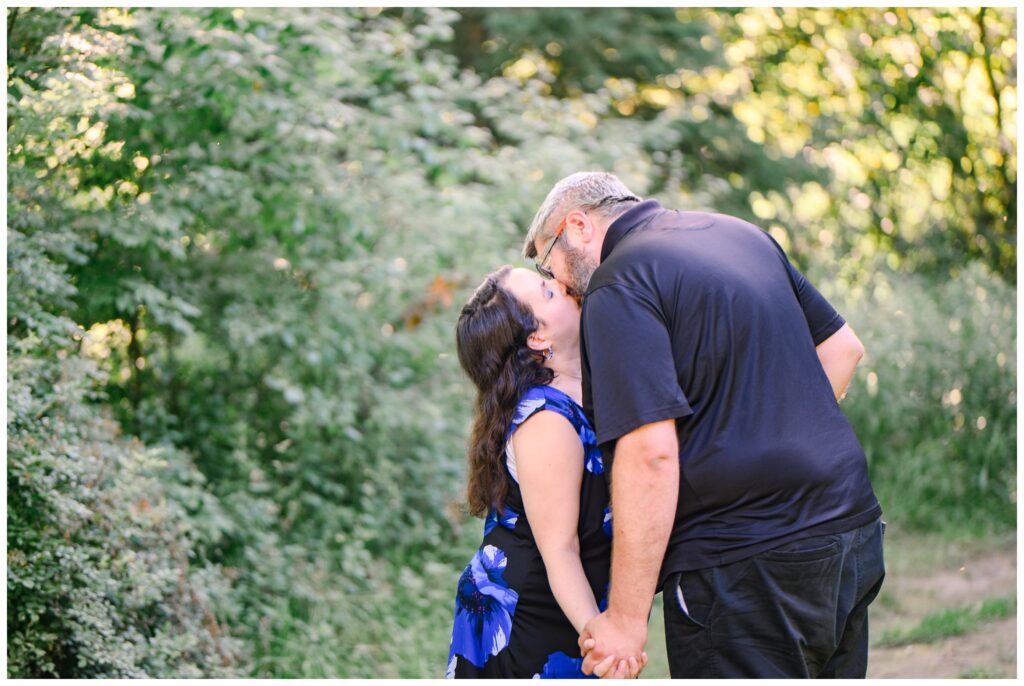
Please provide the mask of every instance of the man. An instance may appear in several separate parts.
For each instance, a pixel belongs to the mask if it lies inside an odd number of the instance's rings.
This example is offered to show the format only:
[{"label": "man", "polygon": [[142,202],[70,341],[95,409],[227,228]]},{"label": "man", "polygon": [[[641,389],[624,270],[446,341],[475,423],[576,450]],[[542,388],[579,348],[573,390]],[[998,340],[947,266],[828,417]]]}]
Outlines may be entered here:
[{"label": "man", "polygon": [[610,473],[614,529],[609,608],[588,623],[579,639],[587,674],[607,656],[617,656],[617,668],[598,676],[623,676],[624,660],[643,651],[653,594],[663,590],[668,657],[672,677],[865,677],[867,656],[867,606],[878,593],[884,576],[881,509],[868,480],[865,454],[838,405],[864,349],[847,323],[789,262],[780,246],[766,233],[738,218],[715,214],[666,210],[653,200],[641,201],[610,173],[580,172],[561,180],[548,195],[530,227],[523,252],[547,278],[555,277],[584,298],[581,326],[584,402]]}]

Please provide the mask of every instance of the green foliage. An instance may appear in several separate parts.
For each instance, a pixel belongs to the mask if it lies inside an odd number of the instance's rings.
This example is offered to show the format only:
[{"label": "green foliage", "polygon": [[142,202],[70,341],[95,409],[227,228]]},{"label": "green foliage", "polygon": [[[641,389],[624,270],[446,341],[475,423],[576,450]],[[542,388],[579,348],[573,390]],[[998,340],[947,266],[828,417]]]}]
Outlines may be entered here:
[{"label": "green foliage", "polygon": [[240,675],[240,646],[223,624],[229,584],[223,570],[202,560],[202,549],[212,542],[210,520],[217,517],[217,505],[203,489],[203,478],[182,453],[170,448],[145,447],[136,440],[118,436],[116,425],[88,399],[100,373],[92,363],[66,350],[45,349],[37,337],[12,342],[16,354],[8,365],[7,541],[8,675],[20,677],[228,677]]},{"label": "green foliage", "polygon": [[[453,332],[459,306],[485,274],[503,262],[517,262],[522,232],[553,181],[580,168],[605,168],[669,206],[726,211],[759,222],[781,241],[856,327],[870,352],[844,406],[866,447],[886,513],[906,527],[1011,527],[1015,495],[1014,294],[1008,273],[955,263],[941,288],[917,272],[967,253],[991,265],[1016,264],[1012,225],[992,231],[972,202],[998,213],[1012,178],[992,171],[992,128],[965,123],[966,145],[929,130],[907,181],[884,179],[863,192],[902,209],[907,189],[922,187],[940,156],[964,153],[976,172],[952,172],[967,194],[935,197],[926,222],[891,214],[900,234],[930,222],[920,256],[862,219],[856,179],[818,154],[856,129],[864,147],[898,134],[896,110],[862,122],[863,109],[837,110],[826,120],[781,116],[772,92],[811,107],[791,78],[816,65],[815,88],[835,77],[798,41],[804,18],[826,28],[825,40],[860,26],[856,11],[783,13],[777,51],[754,58],[736,28],[772,21],[754,10],[376,9],[15,9],[8,11],[9,675],[19,676],[423,677],[442,673],[457,574],[479,540],[479,527],[460,512],[463,454],[472,394],[453,353]],[[879,45],[858,55],[859,86],[872,94],[888,62]],[[943,121],[977,115],[964,101],[942,104]],[[993,9],[986,41],[1003,40],[1007,17]],[[992,78],[1005,91],[1007,65],[992,47]],[[999,253],[966,250],[962,237],[977,234]],[[939,46],[932,71],[960,68]],[[797,121],[798,146],[784,136],[787,121]],[[904,103],[909,118],[937,113]]]},{"label": "green foliage", "polygon": [[[13,115],[33,146],[12,146],[10,166],[24,170],[25,197],[42,190],[53,195],[50,205],[17,207],[12,218],[68,226],[62,245],[81,243],[81,260],[52,253],[54,292],[65,287],[66,299],[35,299],[73,317],[86,331],[82,353],[110,366],[106,395],[121,425],[151,445],[169,442],[193,455],[220,507],[218,535],[202,557],[226,568],[236,584],[227,599],[258,675],[292,676],[296,670],[380,669],[378,661],[342,662],[336,644],[321,641],[326,625],[335,641],[361,642],[376,626],[380,596],[424,566],[418,560],[447,544],[463,522],[456,509],[469,396],[450,350],[455,298],[499,258],[514,259],[510,241],[533,205],[510,180],[498,195],[484,182],[510,170],[534,175],[535,165],[494,145],[489,131],[473,125],[472,111],[490,106],[475,77],[456,73],[453,60],[424,47],[446,29],[446,14],[435,12],[414,36],[392,19],[353,12],[179,11],[130,13],[107,10],[63,38],[70,65],[95,77],[94,56],[118,65],[101,79],[63,78],[91,89],[78,100],[61,92],[55,138],[37,135],[55,115],[17,118],[48,93],[23,87]],[[568,142],[586,131],[555,107],[550,124]],[[494,114],[510,125],[525,107],[509,97]],[[28,263],[12,252],[10,279]],[[413,210],[435,206],[441,196],[446,207],[430,214]],[[468,264],[464,252],[469,244],[481,252]],[[486,210],[492,231],[479,230]],[[59,157],[65,145],[79,156]]]},{"label": "green foliage", "polygon": [[923,618],[918,625],[910,629],[895,629],[886,632],[878,642],[880,646],[892,647],[920,643],[934,643],[950,637],[959,636],[975,630],[990,620],[1005,619],[1016,615],[1016,597],[988,599],[970,607],[945,610],[930,614]]},{"label": "green foliage", "polygon": [[[839,255],[855,251],[870,259],[876,251],[890,256],[890,263],[941,276],[957,273],[965,259],[979,259],[1004,279],[1014,284],[1016,267],[1015,12],[1011,9],[842,8],[814,10],[753,8],[732,16],[714,15],[713,25],[720,30],[730,62],[746,72],[748,85],[732,110],[752,139],[765,141],[771,155],[800,156],[829,171],[829,181],[768,199],[780,206],[790,205],[810,235],[803,239]],[[761,217],[774,219],[772,209],[765,206]],[[800,237],[795,237],[798,249],[806,250]]]},{"label": "green foliage", "polygon": [[[782,9],[765,7],[734,10],[644,8],[624,9],[476,9],[464,11],[456,28],[460,40],[453,50],[464,63],[482,71],[535,81],[553,94],[599,93],[612,114],[649,123],[643,146],[655,170],[651,192],[688,194],[688,203],[763,221],[799,259],[856,252],[868,260],[880,252],[918,272],[955,275],[965,257],[980,259],[1012,284],[1016,277],[1015,13],[1010,8]],[[704,188],[716,189],[712,198],[701,197]]]},{"label": "green foliage", "polygon": [[881,268],[873,271],[870,281],[849,287],[841,310],[865,343],[866,355],[842,405],[868,455],[874,486],[888,518],[904,527],[921,530],[956,528],[976,531],[1012,529],[1016,521],[1016,318],[1014,289],[976,263],[952,280],[938,285],[920,277],[892,274]]},{"label": "green foliage", "polygon": [[[77,230],[76,219],[87,216],[73,198],[77,169],[110,152],[101,148],[102,130],[89,125],[88,118],[110,108],[122,78],[82,59],[61,65],[57,74],[34,70],[59,69],[52,53],[25,60],[24,79],[13,77],[8,94],[17,103],[8,130],[8,442],[7,462],[8,632],[8,675],[20,677],[107,677],[236,676],[243,671],[240,647],[224,625],[229,582],[223,570],[205,560],[204,549],[216,539],[218,505],[203,488],[204,479],[183,453],[168,446],[148,446],[122,435],[102,404],[109,369],[78,351],[81,330],[64,314],[80,294],[69,275],[69,266],[86,263],[90,242]],[[72,16],[64,11],[24,17],[19,26],[56,30]],[[56,49],[56,39],[45,35],[37,42],[43,52]]]},{"label": "green foliage", "polygon": [[575,96],[579,103],[587,102],[601,119],[599,134],[606,144],[620,139],[631,146],[604,166],[623,166],[627,159],[643,169],[643,186],[647,193],[678,198],[680,207],[711,209],[753,220],[751,197],[782,197],[793,183],[825,182],[826,173],[801,157],[783,157],[746,135],[745,123],[733,113],[750,94],[745,70],[729,63],[713,25],[735,12],[669,8],[535,9],[463,9],[455,29],[458,40],[451,48],[463,64],[483,73],[497,74],[535,86],[540,92]]},{"label": "green foliage", "polygon": [[548,63],[539,73],[559,97],[600,90],[609,79],[648,83],[683,66],[699,70],[721,59],[719,51],[706,49],[700,40],[711,32],[705,21],[695,12],[665,8],[630,9],[626,8],[492,8],[469,8],[462,10],[455,26],[456,40],[453,46],[463,65],[483,74],[497,75],[503,67],[527,54]]}]

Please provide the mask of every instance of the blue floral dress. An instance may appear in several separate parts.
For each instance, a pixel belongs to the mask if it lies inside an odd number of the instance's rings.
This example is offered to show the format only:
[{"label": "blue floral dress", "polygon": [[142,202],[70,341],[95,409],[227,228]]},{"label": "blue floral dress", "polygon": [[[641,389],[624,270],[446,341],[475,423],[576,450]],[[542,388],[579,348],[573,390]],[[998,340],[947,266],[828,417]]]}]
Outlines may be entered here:
[{"label": "blue floral dress", "polygon": [[[516,474],[514,456],[507,455],[506,466],[509,488],[503,514],[492,510],[486,519],[482,544],[459,579],[455,605],[455,614],[446,677],[451,678],[586,678],[582,671],[577,632],[560,608],[550,588],[544,564],[527,519]],[[565,393],[548,385],[530,388],[520,400],[507,436],[508,440],[525,420],[544,409],[564,416],[575,429],[584,447],[584,470],[581,488],[578,532],[583,569],[602,611],[607,606],[611,545],[611,518],[608,487],[594,432],[580,406]]]}]

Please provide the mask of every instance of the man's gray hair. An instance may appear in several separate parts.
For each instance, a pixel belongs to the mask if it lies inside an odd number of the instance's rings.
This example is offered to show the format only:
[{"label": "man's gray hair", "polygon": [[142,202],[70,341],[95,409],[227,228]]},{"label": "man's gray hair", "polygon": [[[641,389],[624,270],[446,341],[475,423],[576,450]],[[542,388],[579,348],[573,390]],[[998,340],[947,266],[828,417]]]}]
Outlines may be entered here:
[{"label": "man's gray hair", "polygon": [[604,218],[615,218],[641,199],[632,193],[619,178],[607,172],[578,172],[564,178],[555,184],[538,210],[530,225],[524,244],[523,255],[529,259],[537,255],[536,242],[540,239],[548,240],[554,233],[558,223],[573,209],[592,211]]}]

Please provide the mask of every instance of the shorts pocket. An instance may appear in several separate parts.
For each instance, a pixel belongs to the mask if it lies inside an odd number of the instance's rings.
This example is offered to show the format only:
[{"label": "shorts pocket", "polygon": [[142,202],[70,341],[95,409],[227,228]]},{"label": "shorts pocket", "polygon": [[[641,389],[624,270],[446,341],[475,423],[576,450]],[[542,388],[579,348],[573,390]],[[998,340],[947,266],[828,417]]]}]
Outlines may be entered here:
[{"label": "shorts pocket", "polygon": [[761,559],[779,562],[809,562],[826,559],[837,554],[841,548],[841,540],[836,536],[817,536],[785,544],[777,548],[760,553],[757,557]]},{"label": "shorts pocket", "polygon": [[665,596],[663,600],[666,606],[672,608],[671,617],[682,627],[694,630],[704,630],[714,604],[714,598],[706,592],[705,584],[700,572],[687,572],[673,575],[664,588]]},{"label": "shorts pocket", "polygon": [[711,677],[720,676],[715,661],[715,651],[712,645],[712,612],[717,605],[707,588],[706,570],[672,574],[667,580],[662,590],[665,622],[665,642],[670,674],[675,678],[692,678],[696,675]]}]

